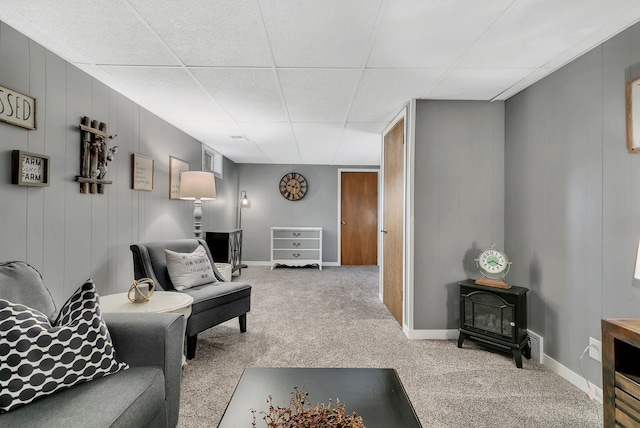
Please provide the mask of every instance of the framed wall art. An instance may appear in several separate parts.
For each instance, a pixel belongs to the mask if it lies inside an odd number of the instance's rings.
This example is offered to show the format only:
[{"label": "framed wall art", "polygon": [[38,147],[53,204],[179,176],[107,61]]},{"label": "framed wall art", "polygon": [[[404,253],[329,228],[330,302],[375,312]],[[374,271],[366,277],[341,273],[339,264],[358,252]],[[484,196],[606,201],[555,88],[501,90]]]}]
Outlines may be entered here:
[{"label": "framed wall art", "polygon": [[640,77],[629,80],[626,85],[626,114],[627,136],[627,144],[629,153],[640,153]]},{"label": "framed wall art", "polygon": [[44,155],[17,150],[12,150],[12,184],[24,186],[28,186],[49,187],[49,174],[50,168],[49,161],[49,157]]},{"label": "framed wall art", "polygon": [[0,116],[0,120],[29,130],[33,130],[37,129],[36,116],[36,100],[29,96],[5,87],[0,86]]},{"label": "framed wall art", "polygon": [[180,175],[182,172],[189,171],[189,164],[185,161],[175,157],[170,156],[169,181],[169,199],[179,199],[180,179]]},{"label": "framed wall art", "polygon": [[140,154],[133,153],[131,157],[132,161],[132,190],[151,191],[153,190],[154,172],[154,159]]}]

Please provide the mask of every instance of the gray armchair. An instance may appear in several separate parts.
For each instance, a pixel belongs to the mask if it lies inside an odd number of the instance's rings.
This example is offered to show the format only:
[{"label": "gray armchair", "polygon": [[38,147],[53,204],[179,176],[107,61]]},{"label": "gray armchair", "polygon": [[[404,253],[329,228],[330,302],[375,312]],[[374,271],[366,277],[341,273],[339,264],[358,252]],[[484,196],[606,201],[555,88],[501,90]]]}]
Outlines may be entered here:
[{"label": "gray armchair", "polygon": [[[193,297],[192,313],[187,322],[186,330],[187,342],[187,358],[191,359],[195,357],[198,333],[238,316],[240,332],[246,332],[246,325],[247,314],[250,310],[251,292],[251,286],[238,282],[226,282],[217,270],[209,248],[204,240],[193,238],[152,242],[130,245],[133,254],[134,270],[135,279],[150,278],[155,282],[156,289],[168,291],[187,293]],[[165,250],[183,253],[189,253],[195,250],[200,244],[204,247],[218,281],[193,287],[182,291],[175,290],[167,269]]]},{"label": "gray armchair", "polygon": [[[109,331],[117,359],[130,365],[129,369],[67,388],[0,415],[0,426],[59,427],[173,427],[177,425],[179,411],[182,364],[184,316],[176,314],[102,314]],[[43,313],[51,320],[55,319],[57,311],[55,304],[38,271],[24,262],[0,262],[0,298],[28,306]]]}]

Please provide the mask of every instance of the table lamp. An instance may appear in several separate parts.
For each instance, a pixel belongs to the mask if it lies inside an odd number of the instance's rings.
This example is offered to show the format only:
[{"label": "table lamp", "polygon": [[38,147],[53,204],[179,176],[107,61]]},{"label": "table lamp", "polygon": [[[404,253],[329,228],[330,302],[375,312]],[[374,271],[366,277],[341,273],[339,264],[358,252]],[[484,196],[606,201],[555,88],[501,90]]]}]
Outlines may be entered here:
[{"label": "table lamp", "polygon": [[194,200],[194,210],[193,214],[194,220],[194,236],[199,239],[202,235],[201,227],[202,209],[202,200],[212,200],[216,198],[215,177],[213,173],[200,171],[186,171],[181,173],[180,178],[180,186],[179,193],[180,199],[189,200]]}]

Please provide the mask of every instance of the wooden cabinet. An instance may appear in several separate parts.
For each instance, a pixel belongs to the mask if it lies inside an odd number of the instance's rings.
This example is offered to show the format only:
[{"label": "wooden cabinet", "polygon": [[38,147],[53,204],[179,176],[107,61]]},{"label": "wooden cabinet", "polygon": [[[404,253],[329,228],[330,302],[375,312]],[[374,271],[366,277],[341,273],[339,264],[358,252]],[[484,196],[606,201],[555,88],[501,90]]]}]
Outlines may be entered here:
[{"label": "wooden cabinet", "polygon": [[319,269],[322,270],[322,227],[271,227],[271,270],[277,265],[297,266],[318,265]]},{"label": "wooden cabinet", "polygon": [[241,275],[241,269],[247,266],[242,264],[242,229],[236,229],[234,230],[218,230],[205,232],[205,239],[215,262],[222,263],[229,263],[232,267],[232,272],[238,270]]},{"label": "wooden cabinet", "polygon": [[603,319],[601,323],[602,333],[603,402],[604,427],[640,427],[640,319]]}]

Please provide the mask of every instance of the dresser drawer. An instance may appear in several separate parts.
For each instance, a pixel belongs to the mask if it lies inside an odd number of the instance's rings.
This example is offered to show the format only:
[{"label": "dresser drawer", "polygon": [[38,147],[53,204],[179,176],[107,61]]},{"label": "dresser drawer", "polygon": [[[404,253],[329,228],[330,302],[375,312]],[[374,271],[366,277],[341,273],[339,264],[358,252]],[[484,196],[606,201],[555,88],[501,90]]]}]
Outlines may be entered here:
[{"label": "dresser drawer", "polygon": [[635,399],[640,400],[640,383],[638,383],[638,377],[629,375],[629,376],[617,371],[615,373],[615,386],[621,390],[622,390],[634,397]]},{"label": "dresser drawer", "polygon": [[615,372],[615,420],[623,426],[636,426],[640,425],[640,400],[637,398],[640,397],[640,385],[633,379],[619,372]]},{"label": "dresser drawer", "polygon": [[623,392],[619,395],[618,395],[620,391],[616,389],[615,410],[615,416],[616,426],[631,427],[636,427],[640,425],[640,413],[638,413],[638,403],[635,399]]},{"label": "dresser drawer", "polygon": [[275,249],[320,249],[320,241],[316,239],[310,239],[306,240],[300,239],[274,239],[273,245]]},{"label": "dresser drawer", "polygon": [[273,250],[273,256],[274,260],[309,260],[316,261],[320,258],[319,255],[319,250],[297,250]]},{"label": "dresser drawer", "polygon": [[286,238],[292,238],[315,239],[320,239],[320,235],[321,231],[317,230],[273,230],[273,239]]}]

